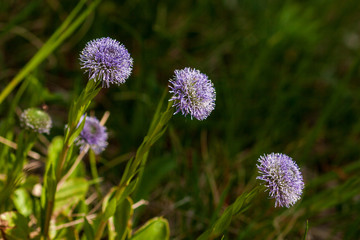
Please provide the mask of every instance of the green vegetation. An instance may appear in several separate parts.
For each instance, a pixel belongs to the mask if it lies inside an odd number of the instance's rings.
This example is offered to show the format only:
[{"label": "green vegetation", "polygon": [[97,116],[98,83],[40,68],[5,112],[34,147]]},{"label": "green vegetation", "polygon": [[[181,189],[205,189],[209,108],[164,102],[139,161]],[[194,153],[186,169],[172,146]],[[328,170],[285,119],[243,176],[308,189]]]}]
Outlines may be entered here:
[{"label": "green vegetation", "polygon": [[[149,232],[163,236],[170,234],[170,239],[196,239],[218,220],[225,209],[243,193],[248,193],[259,184],[256,166],[258,157],[264,153],[281,152],[291,156],[301,168],[305,182],[303,198],[291,208],[274,208],[274,200],[268,198],[267,193],[259,193],[246,208],[234,215],[223,239],[304,239],[306,231],[309,239],[357,239],[360,235],[360,84],[360,5],[358,0],[336,1],[315,0],[311,1],[277,0],[271,1],[247,0],[153,1],[137,0],[119,1],[101,0],[73,2],[69,0],[0,1],[0,136],[6,140],[18,143],[17,151],[7,144],[0,144],[0,211],[10,226],[21,226],[22,231],[13,233],[19,240],[37,230],[23,224],[34,216],[42,221],[40,207],[46,194],[52,199],[54,192],[47,192],[40,198],[34,191],[35,184],[51,178],[58,171],[45,163],[55,163],[63,147],[64,127],[68,122],[70,107],[86,86],[88,77],[79,67],[79,53],[90,39],[109,36],[121,42],[126,46],[134,60],[133,73],[124,85],[101,90],[89,106],[88,114],[95,114],[99,119],[107,111],[111,112],[106,124],[109,134],[109,146],[100,156],[86,155],[63,189],[56,193],[54,211],[58,216],[56,224],[59,236],[74,240],[83,230],[88,240],[97,235],[87,219],[76,225],[65,225],[80,218],[72,213],[94,213],[101,197],[114,190],[122,178],[126,164],[135,154],[147,133],[163,92],[175,70],[190,66],[206,73],[214,84],[217,93],[216,106],[210,117],[203,121],[192,120],[177,114],[171,120],[164,135],[142,156],[147,165],[139,170],[142,177],[137,189],[129,198],[121,199],[112,215],[121,222],[133,217],[132,227],[138,230],[133,239],[140,239]],[[54,122],[49,135],[40,136],[33,146],[33,137],[22,133],[19,121],[20,112],[31,107],[45,108]],[[5,181],[9,173],[18,169],[24,160],[26,176]],[[19,160],[32,145],[32,153],[40,155],[39,159],[28,158]],[[114,228],[125,236],[131,229],[115,222]],[[146,203],[132,210],[131,203]],[[54,183],[47,181],[44,186],[48,188]],[[112,204],[110,199],[103,207]]]}]

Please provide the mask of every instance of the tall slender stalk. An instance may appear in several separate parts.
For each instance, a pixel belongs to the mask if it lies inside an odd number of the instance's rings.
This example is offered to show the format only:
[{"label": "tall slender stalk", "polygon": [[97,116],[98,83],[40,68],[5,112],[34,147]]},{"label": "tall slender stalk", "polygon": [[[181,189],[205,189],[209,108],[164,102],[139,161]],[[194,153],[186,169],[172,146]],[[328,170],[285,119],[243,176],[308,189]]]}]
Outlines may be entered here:
[{"label": "tall slender stalk", "polygon": [[[99,178],[96,166],[96,160],[94,151],[91,149],[90,148],[89,154],[90,168],[92,177],[94,180]],[[101,199],[102,197],[102,195],[100,185],[98,181],[95,184],[96,192],[97,190],[98,198]]]},{"label": "tall slender stalk", "polygon": [[100,240],[102,236],[102,235],[107,223],[107,221],[103,220],[102,219],[99,225],[98,230],[97,229],[96,234],[94,240]]},{"label": "tall slender stalk", "polygon": [[[79,122],[81,118],[84,114],[91,101],[97,94],[101,89],[100,84],[99,86],[100,81],[88,81],[87,85],[80,95],[73,103],[70,108],[68,120],[68,126],[65,131],[65,137],[62,150],[60,154],[58,163],[56,167],[55,179],[55,184],[54,189],[57,189],[58,184],[61,179],[62,172],[66,161],[69,150],[71,146],[74,142],[77,137],[80,133],[85,123],[84,119],[80,124]],[[43,226],[43,237],[48,238],[49,226],[50,222],[53,211],[56,191],[54,191],[53,194],[49,194],[47,198],[46,208],[45,213],[45,218]]]},{"label": "tall slender stalk", "polygon": [[[43,230],[43,235],[44,239],[48,238],[49,227],[51,218],[53,212],[55,197],[55,191],[50,197],[50,199],[47,199],[46,209],[45,214],[45,218]],[[61,175],[63,166],[66,159],[69,148],[68,143],[68,137],[64,142],[63,148],[59,158],[59,164],[56,171],[55,180],[56,185],[55,190],[57,187],[58,182],[60,179]]]},{"label": "tall slender stalk", "polygon": [[[172,107],[172,102],[168,102],[167,109],[163,112],[161,112],[161,107],[167,92],[166,89],[159,103],[156,111],[154,115],[147,134],[138,149],[134,158],[130,160],[127,164],[126,169],[119,184],[114,193],[113,198],[116,198],[117,202],[125,198],[135,190],[142,177],[147,158],[152,145],[164,134],[167,128],[168,123],[174,113],[174,109]],[[107,223],[108,219],[103,214],[96,233],[95,240],[101,239],[102,235]]]}]

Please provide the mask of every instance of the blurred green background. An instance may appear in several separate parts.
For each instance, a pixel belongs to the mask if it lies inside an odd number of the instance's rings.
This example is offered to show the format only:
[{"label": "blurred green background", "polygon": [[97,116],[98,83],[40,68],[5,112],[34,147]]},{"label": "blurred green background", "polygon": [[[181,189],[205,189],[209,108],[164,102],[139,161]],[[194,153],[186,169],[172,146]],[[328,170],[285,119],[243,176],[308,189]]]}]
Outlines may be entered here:
[{"label": "blurred green background", "polygon": [[[78,29],[25,79],[30,79],[16,109],[46,106],[55,124],[48,139],[62,135],[70,103],[86,84],[87,79],[79,65],[79,53],[90,39],[109,36],[126,45],[134,60],[133,74],[124,85],[102,90],[90,107],[99,119],[107,109],[111,114],[106,126],[109,132],[109,147],[98,160],[99,175],[103,178],[104,191],[118,183],[126,161],[133,155],[145,135],[160,97],[175,69],[191,67],[206,73],[213,82],[217,92],[216,108],[209,118],[200,122],[177,114],[173,117],[166,135],[156,144],[150,154],[143,181],[134,199],[148,199],[149,205],[140,207],[136,212],[135,225],[143,223],[151,217],[162,215],[170,221],[171,239],[194,239],[212,223],[222,210],[244,191],[256,186],[256,160],[263,153],[281,152],[291,156],[301,168],[305,179],[305,190],[302,200],[290,209],[274,208],[274,203],[265,193],[256,198],[251,207],[233,221],[224,239],[300,239],[304,235],[306,220],[310,221],[308,239],[360,239],[360,147],[360,82],[360,5],[358,0],[337,1],[327,0],[300,1],[290,0],[245,0],[153,1],[139,0],[117,1],[103,0]],[[77,3],[70,0],[0,0],[0,77],[2,90],[61,24]],[[0,118],[5,119],[20,85],[0,105]],[[4,129],[0,127],[2,136],[9,135],[9,128]],[[84,158],[84,167],[89,172],[88,159]],[[18,120],[14,117],[13,126],[17,128]]]}]

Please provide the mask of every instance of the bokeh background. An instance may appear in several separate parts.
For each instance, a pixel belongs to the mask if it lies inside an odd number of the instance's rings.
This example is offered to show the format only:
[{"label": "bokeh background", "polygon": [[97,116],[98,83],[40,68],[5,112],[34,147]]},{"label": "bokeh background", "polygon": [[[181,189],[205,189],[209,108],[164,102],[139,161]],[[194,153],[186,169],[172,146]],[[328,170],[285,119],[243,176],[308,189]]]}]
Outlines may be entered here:
[{"label": "bokeh background", "polygon": [[[133,155],[145,135],[159,99],[175,69],[191,67],[206,73],[213,82],[217,91],[216,110],[204,121],[191,120],[178,114],[173,117],[167,132],[152,149],[141,186],[134,196],[135,200],[148,199],[148,204],[137,209],[134,221],[136,227],[152,217],[162,215],[170,221],[171,239],[194,239],[202,233],[237,196],[257,185],[256,176],[257,158],[264,153],[281,152],[291,156],[302,169],[306,185],[302,200],[290,209],[274,208],[274,203],[265,193],[256,198],[249,209],[235,218],[224,239],[301,239],[304,234],[307,219],[309,223],[308,239],[359,239],[360,235],[360,87],[360,5],[358,0],[317,0],[307,1],[285,0],[207,0],[191,1],[139,0],[117,1],[104,0],[76,31],[27,77],[31,78],[17,107],[17,111],[33,106],[46,107],[55,124],[47,140],[62,134],[71,102],[86,84],[87,77],[79,67],[79,53],[90,39],[109,36],[126,45],[134,60],[133,74],[124,85],[102,90],[89,108],[99,119],[106,110],[111,114],[106,126],[109,132],[109,147],[98,159],[98,168],[105,191],[118,182],[127,160]],[[60,25],[77,3],[70,0],[0,0],[0,89],[4,88]],[[18,86],[0,107],[0,117],[4,117],[16,95]],[[88,159],[84,158],[83,170],[89,172]],[[6,129],[1,130],[6,136]]]}]

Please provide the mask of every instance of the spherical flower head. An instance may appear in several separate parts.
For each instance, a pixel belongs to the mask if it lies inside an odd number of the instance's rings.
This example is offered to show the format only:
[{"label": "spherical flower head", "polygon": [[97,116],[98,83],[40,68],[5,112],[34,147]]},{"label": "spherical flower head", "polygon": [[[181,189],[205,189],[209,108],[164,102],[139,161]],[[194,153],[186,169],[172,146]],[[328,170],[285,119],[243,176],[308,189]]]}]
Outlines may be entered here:
[{"label": "spherical flower head", "polygon": [[304,185],[303,178],[298,166],[291,158],[284,154],[278,153],[272,153],[267,155],[261,156],[257,161],[261,164],[257,166],[258,170],[261,175],[256,178],[265,181],[265,185],[269,191],[269,195],[271,198],[275,198],[275,207],[279,206],[288,208],[296,203],[301,197],[303,191]]},{"label": "spherical flower head", "polygon": [[[101,125],[100,124],[99,120],[95,117],[86,117],[84,127],[81,132],[78,139],[77,144],[80,145],[80,150],[82,151],[84,147],[88,144],[89,144],[91,149],[97,154],[100,154],[107,146],[108,145],[107,141],[108,135],[105,127]],[[84,120],[84,116],[80,119],[80,123]]]},{"label": "spherical flower head", "polygon": [[169,84],[170,91],[173,95],[170,101],[173,101],[173,105],[176,109],[175,114],[181,111],[181,113],[185,116],[189,114],[197,119],[202,120],[206,119],[215,108],[216,93],[213,84],[210,79],[206,75],[195,69],[185,68],[181,70],[175,70],[175,75],[173,79],[169,80],[170,86]]},{"label": "spherical flower head", "polygon": [[45,133],[49,134],[50,130],[52,126],[52,121],[49,115],[45,112],[39,109],[35,108],[28,108],[21,113],[20,120],[21,126],[27,129],[37,133]]},{"label": "spherical flower head", "polygon": [[133,64],[133,60],[124,45],[113,39],[107,37],[93,40],[87,43],[80,55],[80,64],[82,69],[89,73],[89,79],[96,81],[102,81],[102,87],[109,87],[111,83],[119,85],[125,83],[126,79],[131,75]]}]

